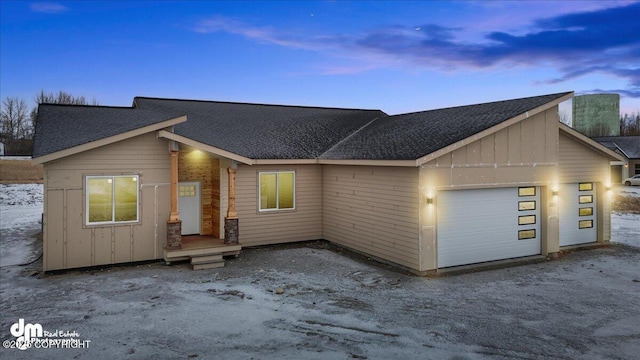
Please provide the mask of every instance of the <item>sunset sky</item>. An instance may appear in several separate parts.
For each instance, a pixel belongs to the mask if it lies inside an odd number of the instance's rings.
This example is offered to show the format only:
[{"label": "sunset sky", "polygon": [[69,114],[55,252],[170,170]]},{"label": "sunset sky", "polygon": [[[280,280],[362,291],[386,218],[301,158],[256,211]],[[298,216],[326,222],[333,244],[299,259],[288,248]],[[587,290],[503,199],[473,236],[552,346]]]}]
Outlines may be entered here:
[{"label": "sunset sky", "polygon": [[393,114],[567,91],[579,94],[614,92],[621,94],[621,112],[640,112],[640,2],[634,1],[291,1],[213,1],[181,2],[126,1],[38,2],[1,0],[0,96],[25,98],[32,106],[36,92],[61,90],[98,100],[101,105],[130,106],[134,96],[142,96],[335,107],[380,109]]}]

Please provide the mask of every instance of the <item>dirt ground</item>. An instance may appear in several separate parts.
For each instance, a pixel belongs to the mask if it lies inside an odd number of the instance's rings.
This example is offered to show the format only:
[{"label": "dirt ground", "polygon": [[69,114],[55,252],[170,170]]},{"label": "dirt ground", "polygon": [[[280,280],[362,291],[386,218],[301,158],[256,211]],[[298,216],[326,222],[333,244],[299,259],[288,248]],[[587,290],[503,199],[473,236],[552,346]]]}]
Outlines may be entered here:
[{"label": "dirt ground", "polygon": [[20,317],[29,323],[40,323],[45,330],[77,331],[80,340],[91,340],[86,349],[0,349],[2,359],[38,359],[65,358],[88,359],[208,358],[221,359],[306,359],[389,358],[399,356],[406,358],[485,359],[631,359],[640,354],[640,249],[619,245],[567,254],[560,259],[537,264],[437,278],[422,278],[401,273],[359,257],[350,257],[325,248],[321,244],[309,243],[302,246],[248,249],[221,269],[193,271],[186,265],[167,266],[162,263],[67,272],[50,275],[37,274],[41,261],[25,266],[1,268],[0,303],[2,340],[11,339],[9,329]]},{"label": "dirt ground", "polygon": [[[416,277],[320,242],[242,250],[240,257],[227,260],[225,268],[192,271],[186,263],[167,266],[162,262],[61,272],[52,274],[41,274],[41,241],[38,237],[41,196],[41,185],[2,186],[2,251],[0,262],[0,359],[384,359],[637,359],[640,352],[640,215],[624,213],[612,215],[612,244],[601,248],[563,253],[558,259],[534,264],[434,278]],[[76,348],[59,343],[20,350],[12,347],[16,338],[10,331],[21,320],[30,325],[40,325],[54,340],[75,339]],[[640,194],[640,189],[623,189],[634,193]]]}]

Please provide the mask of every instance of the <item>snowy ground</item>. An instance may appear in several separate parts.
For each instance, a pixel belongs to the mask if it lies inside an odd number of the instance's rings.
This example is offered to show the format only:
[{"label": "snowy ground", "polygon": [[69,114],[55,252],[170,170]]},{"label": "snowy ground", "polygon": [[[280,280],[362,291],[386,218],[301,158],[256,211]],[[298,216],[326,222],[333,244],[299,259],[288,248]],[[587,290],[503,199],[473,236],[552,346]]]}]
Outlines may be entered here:
[{"label": "snowy ground", "polygon": [[[78,341],[90,340],[86,349],[0,349],[1,359],[114,359],[183,358],[252,359],[442,358],[453,359],[636,359],[640,351],[640,215],[613,214],[612,236],[618,243],[606,247],[563,254],[556,261],[438,278],[422,278],[408,275],[350,254],[342,254],[319,243],[243,250],[242,255],[221,269],[191,271],[187,265],[166,266],[162,263],[65,272],[51,275],[37,274],[42,260],[26,266],[8,266],[37,259],[42,243],[32,238],[40,225],[41,185],[0,187],[1,200],[0,340],[11,340],[10,327],[21,317],[28,323],[40,323],[46,331],[76,331]],[[279,287],[285,291],[280,296],[275,292]]]}]

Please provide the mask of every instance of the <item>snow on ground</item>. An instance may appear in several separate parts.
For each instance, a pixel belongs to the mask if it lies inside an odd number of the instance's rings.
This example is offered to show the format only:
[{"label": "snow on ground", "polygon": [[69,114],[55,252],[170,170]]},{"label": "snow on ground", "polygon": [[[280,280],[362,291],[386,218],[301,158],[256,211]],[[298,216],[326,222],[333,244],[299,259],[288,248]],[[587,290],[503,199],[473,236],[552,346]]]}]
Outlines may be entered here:
[{"label": "snow on ground", "polygon": [[41,229],[40,222],[43,209],[43,184],[27,184],[5,185],[0,184],[0,266],[19,264],[34,260],[39,254],[40,250],[35,247],[36,235]]},{"label": "snow on ground", "polygon": [[[611,241],[615,243],[620,243],[640,248],[640,214],[621,213],[613,212],[611,218]],[[620,186],[614,187],[614,191],[619,195],[626,196],[640,197],[640,186]]]},{"label": "snow on ground", "polygon": [[[423,278],[409,275],[319,242],[244,250],[238,259],[228,260],[224,268],[192,272],[186,263],[168,266],[163,263],[68,271],[54,274],[34,274],[42,265],[41,260],[27,266],[1,266],[0,271],[0,341],[15,339],[8,330],[22,317],[27,323],[42,324],[45,331],[76,331],[78,340],[90,340],[88,348],[64,349],[0,349],[1,359],[48,359],[65,358],[88,359],[173,359],[177,358],[264,359],[384,359],[388,358],[531,359],[631,359],[640,354],[640,249],[623,244],[566,253],[557,260],[515,267],[434,278]],[[42,242],[25,245],[29,232],[10,232],[2,225],[2,244],[10,240],[15,246],[40,247]],[[10,215],[8,222],[29,229],[38,229],[39,213],[35,212],[18,221],[18,215]],[[634,232],[621,225],[612,229],[616,239],[628,239]],[[1,209],[9,211],[34,208],[26,204],[5,206]],[[624,215],[614,215],[614,219],[627,221]],[[278,296],[276,288],[282,288],[285,292]],[[3,193],[15,190],[3,187]]]}]

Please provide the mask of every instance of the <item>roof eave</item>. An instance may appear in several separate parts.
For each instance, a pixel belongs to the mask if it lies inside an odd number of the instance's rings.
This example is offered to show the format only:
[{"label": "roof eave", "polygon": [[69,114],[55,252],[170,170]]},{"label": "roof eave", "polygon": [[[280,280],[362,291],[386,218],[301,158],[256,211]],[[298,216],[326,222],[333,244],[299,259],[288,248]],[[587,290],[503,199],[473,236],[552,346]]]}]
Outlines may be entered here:
[{"label": "roof eave", "polygon": [[33,158],[32,162],[36,164],[41,164],[80,153],[120,141],[128,139],[161,129],[173,126],[186,121],[187,119],[186,115],[185,115],[170,119],[150,125],[122,133],[69,148],[48,154]]},{"label": "roof eave", "polygon": [[380,160],[358,159],[343,159],[339,160],[333,159],[319,159],[318,162],[319,164],[330,165],[346,165],[369,166],[385,166],[408,167],[417,167],[416,160]]},{"label": "roof eave", "polygon": [[202,143],[166,130],[159,130],[158,133],[158,137],[166,138],[195,148],[204,151],[223,157],[242,163],[249,165],[255,164],[255,160],[239,155],[226,150]]},{"label": "roof eave", "polygon": [[457,142],[426,155],[419,158],[415,161],[418,167],[437,158],[447,154],[455,150],[508,127],[551,108],[573,97],[575,92],[570,92],[565,95],[542,105],[526,112],[506,120],[494,126],[473,135]]}]

